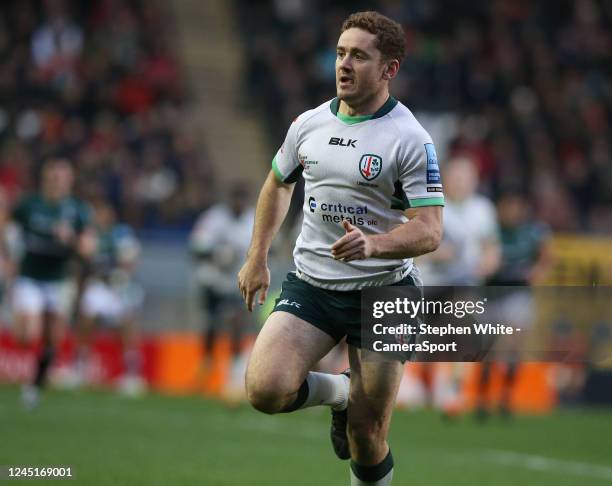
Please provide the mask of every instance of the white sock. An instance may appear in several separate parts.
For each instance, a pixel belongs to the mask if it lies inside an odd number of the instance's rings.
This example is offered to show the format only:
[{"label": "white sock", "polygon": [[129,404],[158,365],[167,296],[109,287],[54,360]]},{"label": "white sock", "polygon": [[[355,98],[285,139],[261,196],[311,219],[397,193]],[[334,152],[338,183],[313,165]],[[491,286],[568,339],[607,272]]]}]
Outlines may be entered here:
[{"label": "white sock", "polygon": [[393,476],[393,468],[382,478],[376,481],[372,482],[367,482],[363,481],[356,477],[352,469],[350,471],[351,482],[350,485],[353,486],[387,486],[391,485],[391,483]]},{"label": "white sock", "polygon": [[315,372],[309,372],[306,381],[308,385],[308,395],[305,401],[299,408],[304,408],[321,405],[328,405],[337,410],[342,410],[346,408],[348,404],[348,400],[350,380],[346,375],[340,374],[331,374]]}]

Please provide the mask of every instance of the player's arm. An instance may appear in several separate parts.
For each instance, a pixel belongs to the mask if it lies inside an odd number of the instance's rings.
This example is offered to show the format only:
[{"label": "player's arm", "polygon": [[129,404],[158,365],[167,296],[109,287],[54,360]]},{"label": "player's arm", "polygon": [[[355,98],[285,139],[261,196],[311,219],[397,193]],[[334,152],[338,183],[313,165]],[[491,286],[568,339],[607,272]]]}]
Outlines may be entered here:
[{"label": "player's arm", "polygon": [[442,206],[425,206],[410,210],[411,220],[396,227],[391,232],[374,235],[367,235],[362,231],[345,220],[343,225],[347,233],[332,245],[332,253],[335,259],[349,261],[369,258],[400,259],[419,256],[434,251],[440,244],[442,236]]},{"label": "player's arm", "polygon": [[86,227],[77,236],[75,249],[78,257],[88,260],[93,256],[96,250],[96,244],[97,246],[95,231],[93,227]]},{"label": "player's arm", "polygon": [[75,275],[74,273],[76,287],[70,315],[70,321],[75,324],[79,318],[80,305],[85,291],[86,282],[92,272],[92,260],[97,250],[97,240],[96,231],[92,223],[92,211],[88,204],[81,203],[78,209],[78,218],[75,226],[72,240],[72,244],[74,251]]},{"label": "player's arm", "polygon": [[496,273],[501,263],[501,250],[498,239],[486,239],[481,242],[480,249],[480,256],[476,270],[477,275],[483,279],[487,279]]},{"label": "player's arm", "polygon": [[83,202],[79,203],[78,212],[78,217],[74,229],[75,238],[73,243],[77,258],[81,260],[88,261],[94,256],[97,248],[97,240],[96,231],[93,225],[92,216],[92,210],[88,204]]},{"label": "player's arm", "polygon": [[541,229],[541,233],[539,239],[537,258],[527,275],[527,280],[531,286],[541,284],[552,267],[553,259],[550,234],[549,234],[548,229]]},{"label": "player's arm", "polygon": [[270,274],[267,263],[268,253],[273,240],[286,216],[295,184],[288,184],[280,181],[272,170],[271,170],[260,192],[257,203],[252,238],[246,261],[238,275],[238,286],[249,310],[252,311],[253,305],[257,292],[260,292],[258,303],[263,304],[266,298],[268,288],[270,284]]},{"label": "player's arm", "polygon": [[348,261],[370,258],[401,259],[419,256],[437,250],[442,238],[442,208],[444,204],[441,180],[434,146],[426,132],[419,130],[403,134],[403,139],[408,141],[404,144],[404,152],[398,159],[398,181],[402,191],[396,190],[404,205],[408,221],[383,234],[366,235],[361,229],[354,227],[345,220],[342,225],[347,233],[331,246],[333,258]]},{"label": "player's arm", "polygon": [[480,245],[480,257],[475,270],[477,276],[481,279],[485,280],[491,277],[496,273],[500,266],[502,258],[500,240],[500,230],[498,225],[496,208],[489,202],[486,207],[488,209],[479,217]]}]

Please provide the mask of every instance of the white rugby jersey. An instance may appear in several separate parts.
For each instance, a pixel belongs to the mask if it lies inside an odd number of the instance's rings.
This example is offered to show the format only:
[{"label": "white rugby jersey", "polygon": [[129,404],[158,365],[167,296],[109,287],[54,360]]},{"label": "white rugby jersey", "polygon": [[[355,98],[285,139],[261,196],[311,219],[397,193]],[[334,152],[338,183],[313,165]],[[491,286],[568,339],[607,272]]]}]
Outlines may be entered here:
[{"label": "white rugby jersey", "polygon": [[447,200],[444,212],[444,240],[452,245],[455,251],[455,256],[450,262],[440,263],[431,263],[429,270],[431,277],[427,279],[428,285],[479,285],[483,284],[482,278],[477,275],[478,265],[481,259],[483,243],[490,242],[497,243],[499,239],[499,230],[496,209],[492,202],[480,194],[475,194],[461,202]]},{"label": "white rugby jersey", "polygon": [[344,218],[367,234],[386,233],[407,221],[403,210],[412,207],[445,205],[435,148],[430,137],[407,107],[391,97],[372,117],[348,117],[338,114],[339,100],[336,98],[302,114],[290,126],[284,142],[271,163],[278,180],[287,183],[295,182],[301,173],[305,181],[302,231],[299,236],[293,253],[298,276],[315,286],[335,290],[353,290],[365,287],[388,285],[398,282],[413,269],[412,259],[387,259],[373,258],[348,262],[336,261],[331,254],[331,245],[346,233],[341,223]]},{"label": "white rugby jersey", "polygon": [[214,288],[217,292],[227,295],[240,295],[236,283],[236,276],[246,256],[254,222],[254,209],[250,207],[245,209],[239,216],[235,215],[227,204],[221,203],[215,205],[202,214],[197,221],[190,236],[190,247],[197,252],[209,252],[214,254],[210,261],[203,261],[198,265],[197,276],[198,282],[202,285]]}]

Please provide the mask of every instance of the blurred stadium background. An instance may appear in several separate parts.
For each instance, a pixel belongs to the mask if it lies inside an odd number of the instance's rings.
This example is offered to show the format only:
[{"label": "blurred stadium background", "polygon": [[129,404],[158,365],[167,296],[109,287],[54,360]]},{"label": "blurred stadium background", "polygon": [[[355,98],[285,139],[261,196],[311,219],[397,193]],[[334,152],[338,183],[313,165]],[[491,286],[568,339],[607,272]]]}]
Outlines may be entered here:
[{"label": "blurred stadium background", "polygon": [[[410,0],[349,1],[295,0],[174,0],[170,2],[135,0],[10,0],[0,4],[0,186],[3,220],[19,198],[36,187],[36,172],[45,158],[58,153],[70,158],[77,169],[76,194],[91,202],[106,200],[137,236],[142,247],[134,278],[145,294],[137,319],[140,332],[141,374],[149,393],[132,402],[111,392],[124,372],[119,338],[103,326],[96,330],[85,376],[76,391],[67,376],[74,363],[77,345],[74,331],[67,335],[52,373],[53,388],[32,414],[20,409],[18,385],[33,375],[36,347],[20,348],[11,335],[10,268],[2,266],[3,296],[0,330],[0,464],[73,464],[78,478],[90,484],[339,484],[346,479],[346,465],[335,462],[327,448],[327,414],[320,410],[273,419],[255,414],[240,402],[240,374],[249,345],[269,306],[256,315],[222,313],[241,328],[237,343],[221,331],[211,350],[201,341],[211,295],[202,303],[202,274],[212,264],[232,279],[240,258],[231,241],[206,242],[209,261],[204,263],[194,227],[205,210],[231,204],[232,189],[253,200],[288,126],[298,114],[333,97],[335,45],[342,20],[353,10],[376,9],[403,23],[409,52],[391,92],[412,110],[435,139],[440,163],[458,156],[471,158],[479,172],[478,192],[495,203],[505,190],[519,188],[528,198],[530,216],[550,229],[550,262],[539,283],[562,286],[612,285],[612,2],[604,0]],[[582,343],[580,363],[521,365],[510,404],[518,416],[506,422],[493,416],[485,425],[465,415],[477,404],[479,365],[437,366],[424,381],[420,365],[408,365],[392,433],[393,450],[401,467],[397,484],[575,485],[612,483],[612,359],[588,362],[589,348],[606,346],[612,357],[612,322],[606,320]],[[291,246],[297,234],[301,194],[299,189],[271,259],[274,287],[291,267]],[[503,392],[503,366],[494,369],[487,402],[495,406]],[[426,407],[440,403],[451,421],[447,424]],[[323,367],[340,369],[344,360],[334,355]],[[429,402],[428,385],[440,399]]]}]

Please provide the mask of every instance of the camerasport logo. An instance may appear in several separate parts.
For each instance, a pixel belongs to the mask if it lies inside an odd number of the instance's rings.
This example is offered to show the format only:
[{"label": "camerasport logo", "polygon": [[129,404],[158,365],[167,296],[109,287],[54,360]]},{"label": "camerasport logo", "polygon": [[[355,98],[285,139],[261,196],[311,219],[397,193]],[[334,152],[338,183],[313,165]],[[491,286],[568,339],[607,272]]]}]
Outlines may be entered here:
[{"label": "camerasport logo", "polygon": [[376,178],[380,173],[382,169],[382,159],[380,156],[373,154],[363,154],[359,162],[359,170],[364,179],[370,181]]}]

